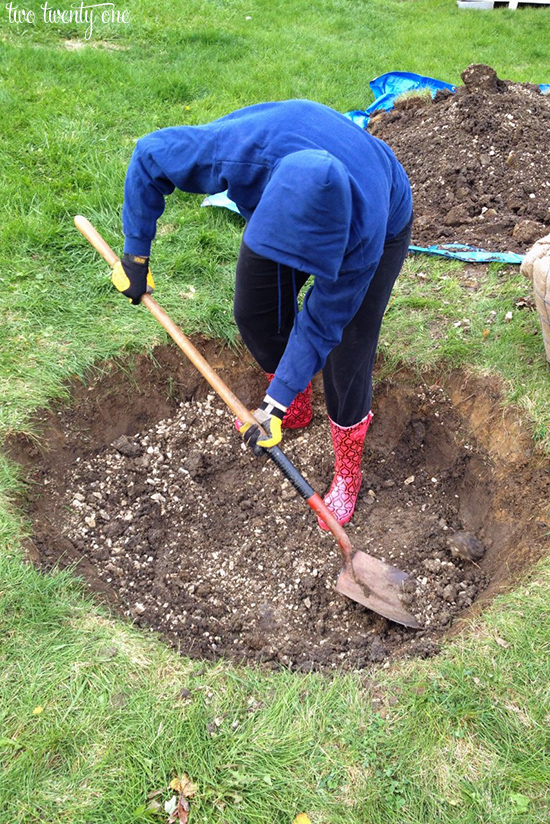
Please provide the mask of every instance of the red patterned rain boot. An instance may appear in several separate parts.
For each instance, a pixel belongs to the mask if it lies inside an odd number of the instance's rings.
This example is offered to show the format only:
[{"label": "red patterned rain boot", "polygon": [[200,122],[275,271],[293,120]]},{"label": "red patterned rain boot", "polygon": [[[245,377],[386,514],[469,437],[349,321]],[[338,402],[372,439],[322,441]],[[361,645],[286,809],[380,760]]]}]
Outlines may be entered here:
[{"label": "red patterned rain boot", "polygon": [[[295,429],[307,427],[313,418],[313,411],[311,403],[312,386],[311,381],[306,388],[296,396],[282,419],[282,429]],[[265,373],[270,383],[274,377],[274,373]]]},{"label": "red patterned rain boot", "polygon": [[[340,427],[329,419],[335,456],[335,472],[331,486],[328,493],[323,500],[341,525],[346,524],[352,517],[355,507],[362,480],[361,461],[363,447],[367,431],[373,416],[373,412],[369,412],[367,416],[360,422],[350,427]],[[329,529],[322,520],[318,518],[319,526],[325,530]]]}]

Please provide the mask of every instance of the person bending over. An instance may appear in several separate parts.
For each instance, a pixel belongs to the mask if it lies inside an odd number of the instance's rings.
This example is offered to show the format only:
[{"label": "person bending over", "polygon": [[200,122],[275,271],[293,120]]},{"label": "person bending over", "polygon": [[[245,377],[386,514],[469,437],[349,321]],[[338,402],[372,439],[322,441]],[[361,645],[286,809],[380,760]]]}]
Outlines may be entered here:
[{"label": "person bending over", "polygon": [[[325,399],[335,455],[335,473],[324,501],[342,525],[353,516],[362,478],[361,463],[364,441],[371,420],[372,373],[383,315],[408,249],[412,224],[412,195],[407,175],[389,147],[341,114],[321,104],[303,99],[250,105],[204,125],[167,127],[138,140],[127,170],[123,207],[124,255],[118,269],[118,288],[137,304],[147,289],[151,244],[168,195],[177,188],[185,192],[211,194],[226,191],[246,221],[236,268],[234,317],[245,345],[269,378],[267,393],[255,416],[269,435],[258,440],[260,446],[271,447],[281,441],[282,429],[306,427],[312,419],[311,378],[322,369]],[[299,311],[297,296],[309,277],[313,278]],[[254,425],[246,436],[259,436]]]}]

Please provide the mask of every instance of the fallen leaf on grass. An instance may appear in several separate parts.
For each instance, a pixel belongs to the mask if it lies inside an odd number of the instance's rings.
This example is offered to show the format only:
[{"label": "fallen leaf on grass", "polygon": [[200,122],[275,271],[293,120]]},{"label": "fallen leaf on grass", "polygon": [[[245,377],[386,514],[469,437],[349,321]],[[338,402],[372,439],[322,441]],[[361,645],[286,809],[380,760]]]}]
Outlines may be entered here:
[{"label": "fallen leaf on grass", "polygon": [[43,711],[43,707],[39,705],[40,706],[35,707],[32,712],[33,715],[38,715],[42,713]]},{"label": "fallen leaf on grass", "polygon": [[169,816],[167,824],[188,824],[188,820],[190,807],[188,799],[192,797],[197,793],[198,789],[197,785],[191,782],[187,774],[182,774],[181,777],[174,778],[170,783],[170,789],[175,790],[180,795],[174,796],[165,804],[165,810]]},{"label": "fallen leaf on grass", "polygon": [[182,776],[174,778],[168,786],[185,797],[192,797],[197,793],[198,789],[197,785],[192,783],[187,774],[182,774]]},{"label": "fallen leaf on grass", "polygon": [[158,796],[163,794],[164,790],[160,788],[160,790],[153,791],[149,793],[147,797],[148,799],[152,799],[158,797]]},{"label": "fallen leaf on grass", "polygon": [[494,639],[497,644],[503,648],[507,649],[510,645],[508,642],[503,639],[499,637],[495,637]]},{"label": "fallen leaf on grass", "polygon": [[170,800],[164,804],[164,809],[169,815],[167,820],[167,824],[188,824],[189,807],[189,803],[185,797],[181,796],[172,796]]},{"label": "fallen leaf on grass", "polygon": [[527,296],[516,301],[515,305],[519,309],[528,308],[526,309],[535,310],[536,308],[535,301],[533,297]]}]

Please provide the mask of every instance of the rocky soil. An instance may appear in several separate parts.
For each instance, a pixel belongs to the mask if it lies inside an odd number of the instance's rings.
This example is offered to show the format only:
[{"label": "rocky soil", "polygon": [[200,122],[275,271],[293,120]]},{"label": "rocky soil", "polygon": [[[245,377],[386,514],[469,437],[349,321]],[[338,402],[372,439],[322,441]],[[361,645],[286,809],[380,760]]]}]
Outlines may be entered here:
[{"label": "rocky soil", "polygon": [[424,246],[436,243],[460,242],[490,250],[524,252],[538,239],[550,232],[550,96],[542,94],[538,86],[499,79],[491,67],[473,64],[462,73],[463,84],[455,92],[438,92],[432,102],[429,96],[404,96],[390,112],[373,115],[369,130],[390,145],[406,169],[412,184],[416,217],[412,243]]}]

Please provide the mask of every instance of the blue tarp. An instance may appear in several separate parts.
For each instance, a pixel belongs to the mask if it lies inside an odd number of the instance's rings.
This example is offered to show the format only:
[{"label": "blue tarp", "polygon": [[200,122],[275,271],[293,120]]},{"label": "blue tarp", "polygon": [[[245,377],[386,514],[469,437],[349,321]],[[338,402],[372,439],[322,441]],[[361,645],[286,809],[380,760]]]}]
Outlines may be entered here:
[{"label": "blue tarp", "polygon": [[[376,111],[382,109],[387,111],[393,108],[398,97],[408,92],[416,92],[424,90],[429,90],[433,99],[438,90],[446,89],[453,93],[456,92],[457,86],[433,78],[406,72],[389,72],[371,81],[369,85],[375,97],[374,101],[366,110],[353,110],[345,113],[351,120],[363,128],[367,127],[371,115]],[[550,84],[538,84],[542,94],[548,94],[550,90]]]},{"label": "blue tarp", "polygon": [[446,89],[454,93],[456,90],[456,86],[436,79],[406,72],[391,72],[382,75],[371,81],[369,85],[375,97],[374,101],[366,110],[353,110],[345,113],[351,120],[363,128],[367,127],[371,114],[375,111],[382,109],[387,111],[393,108],[397,98],[407,92],[429,90],[433,99],[438,90]]},{"label": "blue tarp", "polygon": [[[384,74],[372,80],[369,85],[375,96],[374,102],[365,110],[352,110],[344,114],[362,128],[366,129],[372,113],[380,109],[389,110],[393,108],[398,97],[408,92],[429,90],[433,99],[438,90],[446,89],[453,93],[456,91],[456,86],[436,79],[412,73],[395,71]],[[508,252],[491,252],[458,243],[451,243],[426,247],[410,246],[408,251],[437,255],[474,263],[501,262],[520,265],[524,256]],[[223,206],[239,214],[237,206],[227,197],[226,192],[205,197],[202,206]],[[550,93],[550,84],[539,84],[541,92],[545,94]]]},{"label": "blue tarp", "polygon": [[510,252],[490,252],[479,248],[457,243],[448,243],[450,244],[432,245],[428,247],[423,247],[411,245],[408,247],[410,252],[422,253],[432,255],[436,255],[468,262],[479,263],[499,262],[520,265],[525,256]]},{"label": "blue tarp", "polygon": [[240,214],[238,207],[233,201],[229,199],[226,192],[206,196],[201,204],[203,206],[214,206],[226,208],[238,214]]}]

